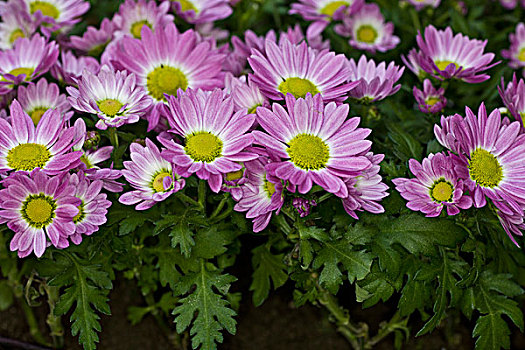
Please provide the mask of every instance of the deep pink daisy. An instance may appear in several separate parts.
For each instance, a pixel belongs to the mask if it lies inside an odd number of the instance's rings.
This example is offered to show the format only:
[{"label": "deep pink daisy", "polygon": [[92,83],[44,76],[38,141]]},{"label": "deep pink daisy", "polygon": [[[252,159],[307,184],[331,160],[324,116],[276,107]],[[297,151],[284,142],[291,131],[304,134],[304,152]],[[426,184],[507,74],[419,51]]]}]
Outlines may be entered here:
[{"label": "deep pink daisy", "polygon": [[429,79],[425,79],[423,83],[423,90],[418,89],[415,85],[413,88],[413,94],[415,98],[419,108],[421,112],[426,113],[433,114],[441,112],[444,108],[446,106],[447,100],[444,95],[446,90],[442,87],[436,90]]}]

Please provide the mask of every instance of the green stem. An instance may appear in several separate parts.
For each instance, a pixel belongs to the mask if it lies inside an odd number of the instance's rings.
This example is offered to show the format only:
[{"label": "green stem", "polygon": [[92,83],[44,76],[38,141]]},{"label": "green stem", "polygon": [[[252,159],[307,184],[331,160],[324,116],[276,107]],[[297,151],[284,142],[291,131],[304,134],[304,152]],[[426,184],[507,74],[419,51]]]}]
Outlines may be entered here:
[{"label": "green stem", "polygon": [[421,24],[417,13],[415,9],[416,8],[411,7],[410,11],[409,9],[410,14],[413,24],[414,28],[419,31],[421,28]]},{"label": "green stem", "polygon": [[30,331],[32,338],[39,344],[45,346],[52,346],[44,337],[41,332],[39,328],[38,322],[35,316],[31,307],[27,303],[25,299],[22,297],[18,299],[26,318]]},{"label": "green stem", "polygon": [[408,318],[404,319],[400,319],[399,312],[396,312],[389,322],[380,326],[380,328],[377,334],[365,343],[364,349],[371,349],[382,340],[393,332],[397,330],[402,330],[408,335],[409,331],[407,327]]},{"label": "green stem", "polygon": [[64,348],[64,329],[61,320],[61,316],[55,316],[55,310],[56,304],[59,299],[59,288],[45,285],[44,288],[47,294],[48,300],[49,309],[50,309],[46,322],[50,328],[50,335],[52,336],[54,348],[59,349]]},{"label": "green stem", "polygon": [[209,219],[211,220],[212,219],[216,217],[221,211],[228,200],[228,196],[226,195],[225,194],[223,198],[221,201],[213,212]]},{"label": "green stem", "polygon": [[180,191],[176,193],[177,198],[183,202],[194,206],[201,207],[201,204],[197,201],[196,201],[182,192],[180,192]]},{"label": "green stem", "polygon": [[330,198],[331,196],[332,198],[332,193],[326,193],[320,197],[317,202],[317,204],[318,204]]},{"label": "green stem", "polygon": [[226,218],[231,214],[233,210],[233,206],[228,201],[228,205],[226,210],[221,214],[215,217],[211,223],[216,223]]},{"label": "green stem", "polygon": [[200,179],[199,179],[198,192],[198,201],[200,205],[200,206],[205,213],[206,210],[206,183],[204,180]]},{"label": "green stem", "polygon": [[113,147],[114,147],[114,152],[117,148],[118,150],[119,144],[117,130],[115,127],[110,127],[108,131],[109,131],[109,135],[110,141]]}]

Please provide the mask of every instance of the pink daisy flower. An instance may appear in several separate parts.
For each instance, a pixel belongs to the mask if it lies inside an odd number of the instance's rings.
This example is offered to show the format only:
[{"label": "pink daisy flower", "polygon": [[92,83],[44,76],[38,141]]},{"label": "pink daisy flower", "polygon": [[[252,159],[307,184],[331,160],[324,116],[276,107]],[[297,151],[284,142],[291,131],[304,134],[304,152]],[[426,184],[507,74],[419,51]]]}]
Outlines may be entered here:
[{"label": "pink daisy flower", "polygon": [[112,21],[108,18],[104,18],[99,29],[92,26],[88,26],[82,37],[76,36],[70,36],[70,46],[75,49],[91,56],[99,56],[104,50],[109,43],[113,39],[113,35],[116,29]]},{"label": "pink daisy flower", "polygon": [[394,85],[401,77],[404,71],[404,67],[400,67],[391,62],[387,67],[385,61],[376,66],[375,60],[366,61],[366,56],[362,55],[357,64],[352,58],[350,61],[350,72],[347,80],[359,83],[356,87],[349,92],[349,96],[358,100],[373,101],[378,101],[396,93],[401,88],[400,84]]},{"label": "pink daisy flower", "polygon": [[233,13],[228,0],[170,0],[177,14],[189,23],[196,24],[211,22],[229,17]]},{"label": "pink daisy flower", "polygon": [[266,168],[270,161],[268,157],[260,156],[259,158],[245,163],[246,169],[246,175],[247,182],[242,185],[242,195],[240,199],[235,199],[239,202],[235,205],[234,210],[240,212],[246,212],[247,219],[253,219],[253,232],[259,232],[266,228],[274,212],[278,214],[284,202],[283,187],[280,179],[268,173]]},{"label": "pink daisy flower", "polygon": [[388,196],[388,186],[382,182],[382,178],[379,174],[380,168],[380,164],[384,157],[382,154],[374,155],[371,151],[365,155],[373,165],[358,176],[345,180],[345,183],[348,188],[348,197],[341,199],[346,212],[355,219],[359,219],[355,211],[367,211],[376,214],[384,213],[384,207],[378,203],[383,199]]},{"label": "pink daisy flower", "polygon": [[147,1],[145,0],[127,0],[119,6],[119,12],[114,15],[113,22],[117,29],[115,33],[115,37],[118,38],[125,35],[129,35],[140,40],[142,27],[146,26],[154,31],[159,27],[163,27],[174,22],[174,16],[168,13],[170,6],[170,2],[162,2],[158,6],[154,0]]},{"label": "pink daisy flower", "polygon": [[27,82],[37,78],[48,71],[55,63],[59,54],[58,46],[55,42],[47,43],[45,39],[36,33],[31,39],[25,38],[21,38],[17,40],[13,48],[5,51],[0,51],[0,74],[3,78],[0,81],[0,94],[5,94],[12,90],[14,86],[23,82]]},{"label": "pink daisy flower", "polygon": [[371,163],[365,155],[370,149],[372,142],[364,139],[369,135],[371,130],[357,127],[360,121],[357,117],[346,120],[349,110],[349,106],[345,104],[338,106],[333,102],[329,103],[325,106],[322,97],[318,95],[312,97],[309,93],[305,99],[295,99],[290,93],[286,97],[286,111],[281,105],[274,103],[271,110],[263,107],[257,108],[257,120],[266,132],[254,131],[253,135],[257,143],[264,146],[282,160],[267,166],[267,170],[270,174],[297,186],[300,193],[307,193],[311,188],[313,183],[320,185],[327,191],[333,193],[342,198],[348,197],[348,189],[344,181],[346,178],[359,175],[364,170],[370,167]]},{"label": "pink daisy flower", "polygon": [[170,112],[168,119],[172,128],[171,132],[180,136],[185,140],[182,144],[160,137],[159,140],[167,149],[162,152],[164,158],[176,165],[178,173],[185,177],[195,173],[200,178],[208,181],[211,189],[216,193],[220,190],[223,180],[223,175],[241,170],[243,166],[238,163],[258,158],[256,154],[244,151],[246,147],[252,146],[253,137],[246,132],[252,127],[255,117],[243,109],[233,113],[233,102],[230,96],[225,98],[220,88],[210,92],[188,89],[185,93],[180,90],[177,98],[173,96],[168,97]]},{"label": "pink daisy flower", "polygon": [[4,3],[0,5],[0,10],[2,22],[0,22],[0,49],[5,50],[12,49],[15,43],[18,39],[26,37],[29,38],[34,34],[37,28],[36,24],[32,20],[30,16],[24,14],[24,12],[19,10],[18,6],[12,3]]},{"label": "pink daisy flower", "polygon": [[225,92],[231,94],[234,104],[234,111],[238,111],[245,108],[249,114],[254,114],[257,107],[262,106],[269,107],[270,105],[268,99],[261,93],[259,88],[248,77],[248,82],[246,82],[246,75],[236,79],[231,73],[227,73],[225,79]]},{"label": "pink daisy flower", "polygon": [[498,88],[499,93],[502,99],[504,104],[515,119],[521,122],[522,126],[524,125],[525,121],[525,83],[523,79],[517,80],[515,72],[512,81],[508,83],[507,87],[505,87],[504,80],[502,76],[501,84]]},{"label": "pink daisy flower", "polygon": [[521,67],[525,67],[525,23],[519,23],[516,28],[516,32],[509,35],[510,44],[510,48],[507,50],[502,50],[501,53],[504,58],[510,60],[509,65],[512,69],[517,69]]},{"label": "pink daisy flower", "polygon": [[126,205],[136,205],[135,210],[143,210],[148,209],[158,202],[163,201],[170,196],[183,188],[185,184],[185,180],[180,178],[176,172],[172,164],[163,158],[159,149],[151,140],[146,139],[146,148],[137,143],[131,143],[130,148],[132,161],[125,161],[122,173],[126,179],[135,190],[127,192],[120,196],[119,201]]},{"label": "pink daisy flower", "polygon": [[415,85],[413,88],[413,94],[415,98],[419,108],[421,112],[431,114],[435,114],[440,112],[445,108],[447,101],[444,95],[446,90],[443,88],[435,89],[429,79],[425,79],[423,83],[423,91],[419,89]]},{"label": "pink daisy flower", "polygon": [[70,183],[75,189],[74,196],[81,201],[78,207],[79,213],[72,219],[76,229],[73,234],[69,236],[70,240],[75,244],[80,244],[82,240],[82,235],[90,235],[99,230],[99,226],[104,224],[107,220],[106,216],[108,209],[112,204],[111,201],[107,200],[107,195],[101,192],[103,185],[102,181],[98,180],[91,182],[82,173],[70,175]]},{"label": "pink daisy flower", "polygon": [[68,99],[72,107],[78,111],[95,114],[100,118],[95,127],[104,130],[108,127],[119,127],[125,124],[136,123],[148,110],[152,102],[151,98],[147,96],[143,87],[136,85],[136,76],[132,73],[127,75],[126,71],[119,71],[115,72],[107,66],[103,66],[100,72],[96,75],[92,74],[86,70],[78,82],[78,89],[71,87],[67,87],[67,91],[70,96]]},{"label": "pink daisy flower", "polygon": [[154,101],[154,108],[148,116],[149,130],[155,128],[159,121],[161,113],[166,113],[165,104],[167,95],[176,95],[178,89],[185,90],[189,88],[195,89],[199,88],[208,90],[223,86],[223,75],[221,71],[221,66],[225,56],[212,47],[210,42],[202,41],[192,29],[180,34],[173,23],[163,28],[159,28],[154,32],[147,26],[142,27],[142,40],[126,37],[122,38],[122,50],[118,51],[115,58],[123,68],[137,75],[137,84],[145,88]]},{"label": "pink daisy flower", "polygon": [[345,83],[349,73],[349,68],[345,56],[341,54],[337,56],[334,52],[313,50],[304,42],[296,46],[286,39],[278,45],[274,41],[266,40],[265,45],[265,53],[255,50],[248,60],[254,72],[250,77],[256,85],[257,84],[264,95],[273,100],[282,100],[288,92],[298,98],[305,97],[307,93],[314,95],[319,94],[327,101],[344,101],[348,92],[356,86],[358,82]]},{"label": "pink daisy flower", "polygon": [[428,7],[437,8],[441,2],[441,0],[406,0],[409,4],[413,5],[417,11],[419,11],[426,7]]},{"label": "pink daisy flower", "polygon": [[4,119],[0,119],[0,172],[19,171],[30,172],[40,167],[47,174],[54,175],[75,167],[80,163],[81,152],[71,152],[71,148],[74,143],[75,131],[73,127],[65,127],[65,120],[58,110],[49,110],[44,113],[36,127],[31,117],[24,112],[16,99],[11,105],[10,109],[11,113],[9,123]]},{"label": "pink daisy flower", "polygon": [[59,86],[53,83],[49,83],[43,78],[36,83],[37,84],[30,82],[27,87],[23,86],[19,86],[18,91],[18,100],[20,103],[24,112],[30,116],[36,126],[37,125],[45,112],[50,109],[57,109],[63,117],[65,121],[68,121],[72,116],[71,106],[64,94],[60,94]]},{"label": "pink daisy flower", "polygon": [[375,54],[376,51],[385,52],[394,48],[398,45],[400,41],[399,37],[393,35],[394,27],[392,22],[386,23],[378,5],[376,4],[364,4],[357,13],[352,16],[347,16],[343,19],[343,23],[335,26],[335,31],[339,34],[346,37],[350,37],[349,44],[356,49],[365,50]]},{"label": "pink daisy flower", "polygon": [[81,205],[81,200],[75,197],[75,187],[69,183],[69,176],[57,176],[49,177],[41,171],[37,170],[29,174],[18,173],[9,177],[2,182],[4,188],[0,192],[0,222],[5,223],[15,234],[10,243],[10,251],[18,251],[18,257],[25,257],[33,252],[38,257],[42,256],[47,246],[51,244],[59,248],[61,237],[68,237],[76,230],[72,219],[79,213],[78,206]]},{"label": "pink daisy flower", "polygon": [[472,198],[465,194],[466,190],[462,177],[458,176],[454,170],[455,162],[453,157],[439,153],[437,154],[431,154],[420,163],[414,159],[410,159],[409,164],[410,171],[417,177],[412,179],[402,178],[397,178],[392,180],[401,196],[407,200],[407,207],[412,210],[423,212],[428,217],[437,217],[445,206],[448,215],[455,215],[459,213],[461,209],[466,210],[472,206]]},{"label": "pink daisy flower", "polygon": [[55,79],[68,85],[77,86],[77,79],[79,79],[85,69],[93,74],[97,74],[100,70],[100,65],[96,58],[85,56],[81,56],[77,58],[71,51],[61,51],[61,58],[51,69],[51,74]]}]

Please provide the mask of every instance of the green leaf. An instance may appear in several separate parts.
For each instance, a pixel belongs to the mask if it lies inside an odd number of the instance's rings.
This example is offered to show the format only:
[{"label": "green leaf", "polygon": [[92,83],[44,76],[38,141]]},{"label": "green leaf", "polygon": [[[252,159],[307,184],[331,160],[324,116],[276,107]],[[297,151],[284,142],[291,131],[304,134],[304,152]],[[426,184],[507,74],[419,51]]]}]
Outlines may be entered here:
[{"label": "green leaf", "polygon": [[271,287],[271,282],[273,283],[274,289],[276,289],[283,285],[288,280],[288,275],[286,271],[286,267],[283,262],[283,254],[276,255],[272,254],[266,245],[262,245],[252,250],[252,264],[254,268],[253,279],[249,290],[254,292],[252,300],[255,306],[260,306],[265,301],[269,294]]},{"label": "green leaf", "polygon": [[212,228],[199,230],[195,237],[195,246],[191,257],[196,257],[208,259],[211,259],[228,251],[225,245],[229,242],[228,236],[229,236],[228,232],[224,231],[218,231],[217,226],[210,227]]},{"label": "green leaf", "polygon": [[363,280],[358,282],[356,285],[356,296],[357,294],[357,284],[362,289],[367,291],[367,296],[363,293],[360,298],[357,299],[358,302],[363,302],[363,308],[371,307],[381,300],[385,302],[391,297],[395,290],[395,289],[392,283],[384,273],[376,272],[372,272],[366,276]]},{"label": "green leaf", "polygon": [[126,218],[119,223],[119,235],[125,235],[129,234],[133,232],[140,226],[144,224],[147,219],[147,217],[139,214],[134,214],[131,216]]},{"label": "green leaf", "polygon": [[236,321],[232,317],[236,315],[235,311],[228,307],[229,303],[224,296],[227,294],[231,284],[237,279],[234,276],[222,274],[211,265],[201,261],[201,266],[199,271],[182,277],[175,291],[178,294],[185,294],[191,291],[190,295],[179,300],[179,305],[172,311],[175,316],[176,329],[178,333],[182,333],[191,325],[190,335],[192,336],[192,346],[194,350],[200,347],[204,350],[217,349],[216,343],[222,343],[223,339],[221,330],[226,329],[229,333],[234,334]]},{"label": "green leaf", "polygon": [[177,223],[173,225],[169,235],[171,238],[171,246],[175,249],[178,245],[182,253],[185,257],[189,257],[191,253],[191,249],[195,244],[193,237],[193,233],[186,222],[184,222],[183,217],[180,217]]},{"label": "green leaf", "polygon": [[497,350],[502,348],[505,349],[510,349],[510,331],[505,321],[500,316],[498,313],[493,313],[479,317],[473,331],[473,337],[477,337],[476,344],[475,342],[476,349]]},{"label": "green leaf", "polygon": [[4,311],[8,309],[12,304],[14,300],[14,297],[12,289],[6,280],[0,280],[0,311]]},{"label": "green leaf", "polygon": [[322,267],[319,278],[319,282],[326,288],[333,293],[337,293],[339,286],[342,282],[343,272],[347,271],[348,280],[351,284],[356,280],[361,280],[370,272],[370,268],[373,260],[373,255],[364,250],[358,251],[352,250],[352,246],[344,239],[336,241],[323,243],[323,247],[319,252],[314,262],[313,267],[317,269]]},{"label": "green leaf", "polygon": [[425,285],[425,283],[414,279],[410,277],[401,292],[401,296],[399,301],[398,308],[401,316],[407,316],[413,313],[418,308],[422,313],[425,307],[430,299],[430,295],[431,291],[429,287]]}]

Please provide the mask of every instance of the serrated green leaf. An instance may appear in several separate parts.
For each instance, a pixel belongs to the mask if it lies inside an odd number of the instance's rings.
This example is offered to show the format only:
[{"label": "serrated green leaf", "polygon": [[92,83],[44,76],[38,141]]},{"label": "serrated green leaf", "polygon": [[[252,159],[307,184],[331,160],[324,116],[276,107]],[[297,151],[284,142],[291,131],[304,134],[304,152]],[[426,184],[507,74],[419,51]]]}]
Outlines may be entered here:
[{"label": "serrated green leaf", "polygon": [[274,289],[276,289],[283,285],[288,280],[288,275],[286,272],[286,267],[283,262],[283,254],[275,255],[271,253],[266,245],[262,245],[252,250],[252,264],[254,268],[253,279],[249,290],[254,292],[252,299],[255,306],[260,306],[265,301],[269,294],[272,282]]},{"label": "serrated green leaf", "polygon": [[401,296],[398,304],[398,308],[401,316],[407,316],[413,313],[417,309],[423,311],[427,303],[430,298],[431,290],[424,282],[418,281],[410,277],[401,292]]},{"label": "serrated green leaf", "polygon": [[224,328],[230,333],[234,335],[236,320],[232,317],[236,315],[235,311],[228,307],[229,303],[224,296],[228,291],[232,282],[237,279],[230,275],[224,275],[208,266],[202,261],[200,271],[183,276],[178,284],[175,292],[178,294],[185,294],[191,291],[190,295],[179,300],[178,306],[173,311],[175,318],[177,332],[181,333],[191,326],[190,333],[192,337],[192,345],[193,349],[213,350],[217,348],[217,343],[222,343],[223,339],[221,332]]},{"label": "serrated green leaf", "polygon": [[473,331],[473,337],[477,337],[476,344],[475,342],[476,349],[489,350],[510,349],[510,331],[505,321],[500,316],[498,313],[492,313],[487,315],[479,317]]},{"label": "serrated green leaf", "polygon": [[147,217],[137,214],[138,215],[133,215],[126,218],[122,220],[119,224],[119,235],[125,235],[129,234],[133,232],[140,226],[144,224],[147,219]]},{"label": "serrated green leaf", "polygon": [[367,308],[372,306],[376,304],[381,300],[386,301],[391,297],[395,290],[388,278],[384,273],[377,272],[373,272],[368,274],[365,278],[357,283],[361,288],[367,291],[368,295],[365,299],[361,298],[363,303],[363,308]]},{"label": "serrated green leaf", "polygon": [[195,246],[191,257],[196,257],[200,258],[211,259],[221,254],[225,253],[227,249],[225,244],[229,243],[228,236],[230,235],[224,231],[218,231],[217,227],[215,226],[208,229],[203,229],[198,231],[195,237]]},{"label": "serrated green leaf", "polygon": [[189,257],[191,253],[192,248],[195,244],[193,237],[193,233],[186,222],[185,223],[181,216],[176,224],[173,225],[169,235],[171,238],[171,246],[174,248],[180,247],[181,252],[185,257]]}]

